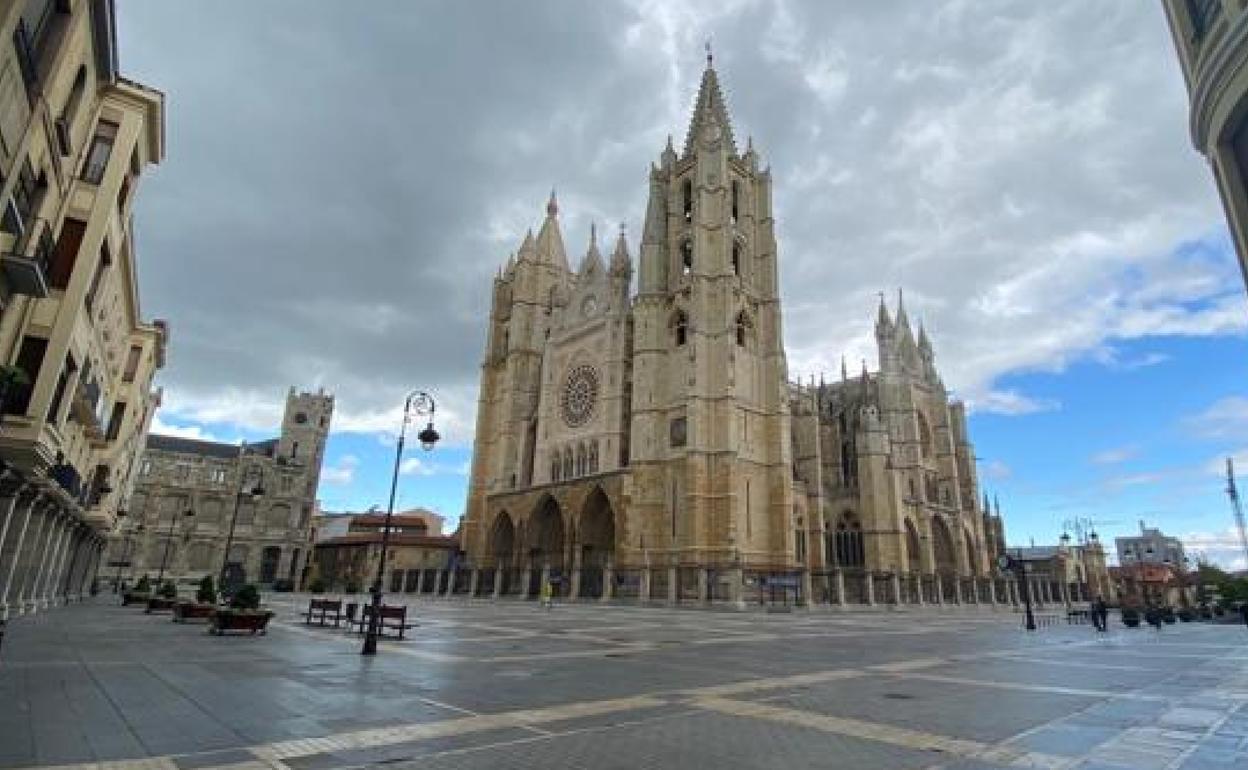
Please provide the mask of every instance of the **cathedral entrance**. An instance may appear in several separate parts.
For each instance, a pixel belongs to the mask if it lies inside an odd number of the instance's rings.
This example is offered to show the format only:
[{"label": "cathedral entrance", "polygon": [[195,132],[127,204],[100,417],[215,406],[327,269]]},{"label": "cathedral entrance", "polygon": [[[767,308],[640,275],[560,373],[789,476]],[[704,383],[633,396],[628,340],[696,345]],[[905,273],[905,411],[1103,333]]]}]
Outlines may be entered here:
[{"label": "cathedral entrance", "polygon": [[615,532],[613,512],[609,500],[601,488],[595,488],[586,502],[580,522],[581,575],[580,596],[586,598],[600,598],[603,594],[605,568],[614,556]]},{"label": "cathedral entrance", "polygon": [[932,549],[934,549],[936,560],[936,571],[942,578],[951,577],[957,574],[957,553],[953,546],[953,539],[944,520],[939,517],[932,517]]},{"label": "cathedral entrance", "polygon": [[490,537],[489,553],[493,556],[495,568],[501,576],[501,587],[500,592],[505,595],[511,593],[515,580],[513,563],[515,550],[515,528],[510,516],[507,512],[503,510],[496,518]]},{"label": "cathedral entrance", "polygon": [[530,532],[531,538],[529,552],[531,569],[529,595],[536,597],[540,592],[543,571],[548,568],[553,594],[562,596],[567,594],[568,577],[565,573],[564,555],[565,531],[562,512],[559,505],[553,497],[545,496],[531,520]]}]

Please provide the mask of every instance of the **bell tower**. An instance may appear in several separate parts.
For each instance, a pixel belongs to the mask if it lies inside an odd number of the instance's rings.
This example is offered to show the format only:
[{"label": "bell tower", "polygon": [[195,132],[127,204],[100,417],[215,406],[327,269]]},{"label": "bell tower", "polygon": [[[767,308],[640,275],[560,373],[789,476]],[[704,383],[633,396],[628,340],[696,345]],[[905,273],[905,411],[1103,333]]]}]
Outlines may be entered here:
[{"label": "bell tower", "polygon": [[793,556],[789,421],[769,169],[761,169],[751,140],[740,154],[709,51],[682,153],[678,157],[670,138],[658,165],[651,165],[649,199],[642,237],[639,292],[635,305],[632,467],[635,475],[634,502],[641,537],[627,546],[665,555],[684,563],[790,564]]},{"label": "bell tower", "polygon": [[298,391],[292,386],[287,395],[280,436],[276,452],[277,458],[284,458],[288,464],[302,466],[308,470],[304,476],[309,496],[315,497],[334,408],[334,397],[321,389],[315,393]]}]

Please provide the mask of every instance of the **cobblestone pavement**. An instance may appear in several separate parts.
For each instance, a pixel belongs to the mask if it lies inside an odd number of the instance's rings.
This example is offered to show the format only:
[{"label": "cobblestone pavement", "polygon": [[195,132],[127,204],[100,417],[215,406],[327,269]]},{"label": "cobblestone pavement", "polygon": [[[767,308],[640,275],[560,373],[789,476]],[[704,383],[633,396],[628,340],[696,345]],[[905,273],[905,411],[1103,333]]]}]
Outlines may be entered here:
[{"label": "cobblestone pavement", "polygon": [[1248,634],[1242,626],[1174,625],[1161,631],[1117,629],[1106,640],[1084,626],[1052,626],[1030,635],[1018,630],[1018,617],[1004,610],[742,613],[581,605],[545,611],[525,603],[476,604],[434,599],[408,601],[419,624],[408,642],[384,642],[377,658],[359,656],[359,637],[340,630],[304,627],[296,615],[304,597],[275,597],[279,616],[267,637],[211,637],[202,626],[172,624],[168,618],[101,602],[58,609],[11,623],[0,654],[0,767],[71,765],[87,768],[173,770],[224,767],[311,770],[384,764],[406,768],[863,768],[973,770],[1010,767],[1134,770],[1248,767]]}]

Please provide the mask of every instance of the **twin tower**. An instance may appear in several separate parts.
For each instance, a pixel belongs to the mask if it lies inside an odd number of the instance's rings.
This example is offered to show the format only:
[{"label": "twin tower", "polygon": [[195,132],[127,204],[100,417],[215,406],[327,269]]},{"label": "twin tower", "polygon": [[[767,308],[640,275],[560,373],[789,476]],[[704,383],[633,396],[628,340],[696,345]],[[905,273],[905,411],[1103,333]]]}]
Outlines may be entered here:
[{"label": "twin tower", "polygon": [[[530,231],[494,282],[467,507],[461,536],[470,565],[498,573],[502,593],[529,593],[542,575],[559,577],[557,588],[586,598],[605,592],[714,595],[733,587],[716,583],[746,572],[818,570],[836,561],[835,526],[841,511],[824,510],[825,493],[858,489],[859,472],[825,481],[820,476],[860,459],[841,456],[840,436],[821,435],[822,426],[844,427],[830,411],[817,417],[810,440],[794,434],[794,408],[819,403],[817,394],[789,383],[783,343],[770,171],[761,167],[751,142],[739,148],[709,56],[682,151],[668,144],[649,174],[649,198],[641,240],[636,295],[632,294],[633,262],[623,228],[604,252],[593,229],[588,247],[573,269],[565,249],[553,193],[537,237]],[[875,534],[901,535],[900,519],[875,523],[874,509],[897,511],[906,486],[897,479],[896,500],[850,502],[846,494],[835,495],[862,526],[861,568],[877,553],[904,559]],[[953,419],[941,388],[939,414],[930,415],[952,452]],[[872,482],[870,496],[887,495],[888,482]],[[977,514],[973,479],[969,480],[970,511]],[[977,547],[983,529],[969,529]],[[972,567],[964,550],[960,570]]]}]

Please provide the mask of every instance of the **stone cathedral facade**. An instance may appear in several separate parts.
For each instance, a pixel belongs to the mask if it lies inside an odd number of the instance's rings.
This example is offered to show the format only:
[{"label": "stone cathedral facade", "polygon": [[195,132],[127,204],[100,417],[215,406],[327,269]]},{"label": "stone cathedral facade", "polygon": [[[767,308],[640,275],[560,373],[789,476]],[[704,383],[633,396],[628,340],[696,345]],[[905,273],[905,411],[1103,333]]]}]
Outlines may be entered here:
[{"label": "stone cathedral facade", "polygon": [[980,595],[975,576],[988,577],[1001,528],[978,500],[974,458],[961,403],[951,402],[934,365],[931,343],[921,329],[916,340],[902,306],[892,315],[882,304],[876,328],[881,371],[809,387],[789,382],[783,342],[779,269],[772,206],[772,176],[749,141],[739,145],[709,57],[686,138],[679,152],[670,141],[649,173],[649,196],[636,270],[623,228],[603,254],[596,231],[574,267],[565,248],[553,192],[537,236],[530,231],[494,282],[462,545],[476,593],[533,595],[543,577],[554,578],[558,592],[580,598],[632,595],[643,599],[742,599],[771,585],[815,599],[843,600],[891,589],[895,599],[972,600]]}]

